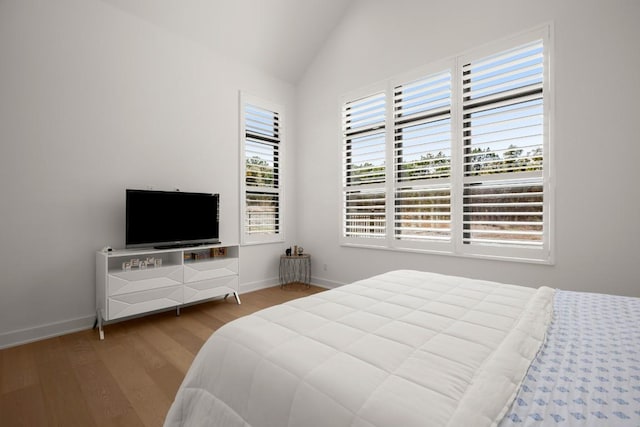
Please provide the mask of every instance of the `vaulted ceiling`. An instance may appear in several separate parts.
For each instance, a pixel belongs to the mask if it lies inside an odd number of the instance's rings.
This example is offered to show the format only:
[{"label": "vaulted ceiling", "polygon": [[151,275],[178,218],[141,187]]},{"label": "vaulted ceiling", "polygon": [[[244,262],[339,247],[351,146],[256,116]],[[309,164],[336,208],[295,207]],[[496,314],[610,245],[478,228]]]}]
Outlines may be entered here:
[{"label": "vaulted ceiling", "polygon": [[294,84],[301,78],[331,32],[340,21],[346,10],[354,0],[102,0],[102,1],[169,31],[203,45],[220,54],[255,67],[278,78]]}]

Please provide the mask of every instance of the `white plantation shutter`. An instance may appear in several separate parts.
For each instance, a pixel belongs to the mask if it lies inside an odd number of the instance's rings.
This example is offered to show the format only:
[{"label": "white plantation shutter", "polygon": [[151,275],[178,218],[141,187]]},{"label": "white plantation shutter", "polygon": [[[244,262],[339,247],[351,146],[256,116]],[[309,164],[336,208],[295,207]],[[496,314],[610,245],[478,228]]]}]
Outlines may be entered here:
[{"label": "white plantation shutter", "polygon": [[394,218],[394,235],[397,240],[440,241],[449,241],[451,236],[451,71],[445,71],[410,83],[399,85],[394,88],[393,118],[395,191]]},{"label": "white plantation shutter", "polygon": [[345,230],[345,236],[352,237],[377,238],[381,238],[385,236],[386,226],[386,208],[385,195],[384,191],[376,190],[347,190],[345,194],[344,209],[346,213]]},{"label": "white plantation shutter", "polygon": [[518,179],[514,180],[494,180],[481,183],[465,184],[464,193],[464,232],[463,237],[464,243],[478,243],[508,246],[541,246],[543,237],[543,186],[539,179]]},{"label": "white plantation shutter", "polygon": [[395,238],[401,240],[438,241],[451,241],[451,198],[450,185],[437,185],[435,186],[416,186],[395,188]]},{"label": "white plantation shutter", "polygon": [[544,197],[543,181],[544,119],[543,85],[544,81],[544,52],[542,39],[500,53],[467,63],[463,67],[462,137],[464,153],[463,243],[471,245],[492,245],[534,247],[542,247],[544,243],[543,221]]},{"label": "white plantation shutter", "polygon": [[342,181],[343,243],[406,250],[433,251],[458,255],[544,263],[552,262],[551,240],[552,182],[550,155],[550,113],[551,99],[549,62],[550,26],[538,29],[430,66],[429,71],[386,81],[386,88],[368,96],[350,96],[343,105],[342,116],[343,146]]},{"label": "white plantation shutter", "polygon": [[282,129],[280,112],[272,107],[264,107],[254,100],[244,96],[242,104],[243,142],[242,146],[243,196],[243,243],[251,243],[281,240],[281,184],[280,180],[281,172],[281,141]]},{"label": "white plantation shutter", "polygon": [[386,114],[385,93],[379,93],[344,104],[342,114],[343,146],[343,236],[359,238],[384,238],[386,234],[386,193],[385,186],[386,162],[385,121]]}]

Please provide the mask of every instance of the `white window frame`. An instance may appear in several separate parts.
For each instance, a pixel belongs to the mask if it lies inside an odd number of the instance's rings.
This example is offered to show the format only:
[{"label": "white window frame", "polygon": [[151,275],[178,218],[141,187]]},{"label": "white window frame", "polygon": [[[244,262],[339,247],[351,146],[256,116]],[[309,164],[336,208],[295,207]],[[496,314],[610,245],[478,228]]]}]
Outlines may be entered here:
[{"label": "white window frame", "polygon": [[[346,193],[351,187],[347,184],[346,159],[347,154],[344,145],[341,150],[341,156],[340,160],[341,168],[344,171],[341,182],[341,210],[346,216]],[[386,85],[374,85],[352,93],[354,96],[351,101],[357,100],[388,91]],[[387,185],[389,178],[389,168],[385,169],[385,183],[379,184],[366,184],[360,188],[364,191],[376,191],[383,190],[385,193],[385,198],[388,200],[387,194],[389,190]],[[382,238],[348,237],[347,240],[352,243],[362,246],[367,246],[371,245],[376,246],[382,241],[386,240],[386,237]],[[347,228],[346,219],[341,222],[341,235],[344,236]],[[385,211],[386,221],[386,230],[389,230],[389,207],[387,206]],[[388,157],[388,134],[385,132],[385,158]],[[341,123],[344,119],[344,103],[341,109]],[[387,111],[385,118],[385,122],[384,126],[387,127],[389,123]]]},{"label": "white window frame", "polygon": [[[285,210],[284,206],[285,192],[285,186],[284,171],[286,167],[285,158],[285,112],[282,106],[247,93],[240,91],[239,98],[239,157],[240,163],[239,167],[240,191],[240,245],[248,245],[274,243],[280,243],[285,241],[284,227],[285,223]],[[247,145],[246,136],[246,120],[245,109],[248,105],[271,112],[278,113],[278,155],[277,188],[258,187],[257,191],[264,191],[278,196],[277,210],[278,214],[278,226],[275,232],[255,234],[247,232],[247,194],[256,191],[256,187],[251,187],[246,184],[246,149]]]},{"label": "white window frame", "polygon": [[[472,50],[444,61],[440,61],[358,91],[352,92],[341,98],[341,105],[372,94],[378,91],[385,91],[387,100],[386,141],[387,145],[386,170],[386,208],[387,232],[385,238],[377,239],[359,239],[345,236],[344,185],[344,175],[341,190],[341,229],[339,239],[341,245],[393,250],[423,252],[468,257],[493,259],[546,264],[554,264],[553,241],[554,237],[553,220],[554,196],[554,180],[552,142],[552,126],[554,99],[551,83],[552,57],[552,23]],[[542,246],[533,248],[513,246],[465,244],[463,240],[463,191],[464,187],[462,101],[462,68],[465,63],[504,51],[539,39],[543,41],[544,72],[543,83],[543,131],[544,135],[542,176],[543,194],[543,229]],[[451,240],[447,242],[399,240],[394,236],[394,173],[393,93],[395,87],[450,68],[452,75],[452,114],[451,123],[452,135],[451,158]],[[345,165],[342,157],[340,165]]]},{"label": "white window frame", "polygon": [[[390,231],[387,241],[388,246],[392,249],[426,251],[437,253],[451,253],[454,249],[453,240],[454,226],[454,206],[453,187],[456,170],[454,151],[455,147],[453,135],[455,131],[455,117],[453,113],[453,105],[455,94],[455,79],[452,72],[452,87],[451,148],[452,155],[450,184],[451,194],[451,240],[445,241],[429,240],[425,241],[399,240],[395,238],[395,229],[394,224],[395,216],[394,203],[386,203],[389,207],[388,215]],[[389,80],[388,87],[389,94],[393,95],[396,87],[449,70],[453,71],[455,64],[454,60],[450,59],[432,63],[412,71],[395,77]],[[387,176],[388,194],[394,196],[397,187],[403,187],[401,183],[397,182],[395,178],[394,152],[395,148],[394,133],[389,131],[388,138],[389,159],[392,163],[390,174]],[[394,128],[393,110],[394,106],[392,101],[389,105],[389,114],[388,119],[390,128]]]}]

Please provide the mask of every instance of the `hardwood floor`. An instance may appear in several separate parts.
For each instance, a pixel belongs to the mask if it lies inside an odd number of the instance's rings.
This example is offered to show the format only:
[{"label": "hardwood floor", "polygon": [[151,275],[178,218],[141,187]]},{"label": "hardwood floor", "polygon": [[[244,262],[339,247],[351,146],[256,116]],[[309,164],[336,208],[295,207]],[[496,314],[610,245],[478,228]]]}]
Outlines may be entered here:
[{"label": "hardwood floor", "polygon": [[173,310],[105,326],[105,341],[99,341],[97,331],[89,330],[6,349],[0,351],[0,426],[161,426],[179,386],[195,355],[211,333],[227,322],[267,307],[325,290],[314,286],[308,289],[298,285],[290,285],[286,290],[281,290],[278,286],[241,295],[242,305],[236,305],[234,299],[219,300],[184,308],[178,318]]}]

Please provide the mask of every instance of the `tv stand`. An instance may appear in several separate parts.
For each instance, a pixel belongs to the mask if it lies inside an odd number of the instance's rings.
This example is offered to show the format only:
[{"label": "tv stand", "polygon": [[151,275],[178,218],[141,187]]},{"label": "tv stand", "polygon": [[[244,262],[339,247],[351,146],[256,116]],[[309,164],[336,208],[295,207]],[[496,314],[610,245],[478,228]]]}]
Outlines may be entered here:
[{"label": "tv stand", "polygon": [[102,251],[96,252],[96,308],[100,339],[104,339],[104,324],[110,321],[148,313],[169,308],[175,308],[178,315],[182,306],[207,300],[217,297],[227,297],[233,294],[237,303],[240,304],[239,291],[239,246],[228,246],[220,244],[203,244],[199,246],[190,245],[182,247],[115,250],[110,252]]}]

